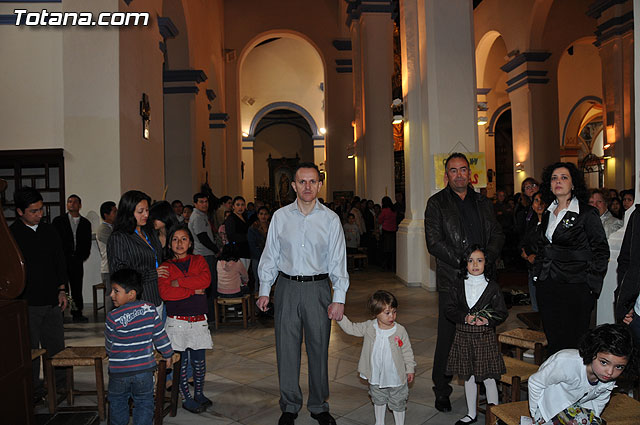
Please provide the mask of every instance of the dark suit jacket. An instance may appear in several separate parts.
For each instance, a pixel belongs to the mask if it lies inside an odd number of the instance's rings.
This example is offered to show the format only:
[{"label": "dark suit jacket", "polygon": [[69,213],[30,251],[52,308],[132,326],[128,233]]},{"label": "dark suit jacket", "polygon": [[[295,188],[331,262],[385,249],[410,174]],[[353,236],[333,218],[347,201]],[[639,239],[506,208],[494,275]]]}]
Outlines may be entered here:
[{"label": "dark suit jacket", "polygon": [[610,252],[606,236],[597,209],[583,202],[579,202],[579,214],[568,211],[553,233],[553,244],[545,236],[551,212],[546,210],[543,216],[539,234],[537,254],[534,265],[534,276],[540,281],[549,279],[557,283],[585,283],[590,288],[594,295],[599,296],[607,269]]},{"label": "dark suit jacket", "polygon": [[52,224],[56,229],[62,241],[63,246],[63,250],[68,261],[73,258],[82,262],[86,261],[89,257],[91,248],[91,224],[86,218],[81,216],[76,233],[76,242],[74,245],[73,234],[68,214],[66,213],[57,217],[53,220]]},{"label": "dark suit jacket", "polygon": [[621,249],[617,261],[618,265],[617,270],[617,278],[618,286],[616,290],[616,301],[615,316],[618,321],[622,320],[627,313],[632,309],[640,292],[640,203],[631,215],[625,231]]},{"label": "dark suit jacket", "polygon": [[[452,196],[457,196],[448,186],[429,198],[425,212],[425,234],[427,247],[430,254],[436,257],[436,282],[438,291],[447,291],[458,279],[459,263],[460,259],[469,245],[464,233],[461,215]],[[482,227],[481,229],[483,245],[487,252],[487,262],[497,260],[505,240],[504,234],[495,217],[492,203],[484,196],[474,192],[476,205]]]}]

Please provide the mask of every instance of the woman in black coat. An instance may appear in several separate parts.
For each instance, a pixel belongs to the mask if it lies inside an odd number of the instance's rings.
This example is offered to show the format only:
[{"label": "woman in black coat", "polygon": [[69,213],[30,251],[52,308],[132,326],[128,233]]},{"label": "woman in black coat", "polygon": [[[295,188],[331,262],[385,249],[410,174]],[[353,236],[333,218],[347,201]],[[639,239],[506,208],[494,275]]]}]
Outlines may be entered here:
[{"label": "woman in black coat", "polygon": [[248,224],[244,214],[246,207],[244,198],[240,196],[236,196],[233,200],[232,209],[232,213],[225,219],[225,229],[228,242],[236,245],[236,248],[241,261],[248,271],[251,256],[248,239],[248,234],[249,224]]},{"label": "woman in black coat", "polygon": [[537,252],[534,265],[534,279],[536,283],[537,300],[545,333],[547,337],[549,354],[568,348],[577,348],[580,338],[589,328],[591,314],[601,290],[609,259],[609,248],[605,233],[597,210],[587,204],[588,194],[582,174],[573,163],[558,162],[544,169],[540,190],[544,200],[549,206],[542,219]]}]

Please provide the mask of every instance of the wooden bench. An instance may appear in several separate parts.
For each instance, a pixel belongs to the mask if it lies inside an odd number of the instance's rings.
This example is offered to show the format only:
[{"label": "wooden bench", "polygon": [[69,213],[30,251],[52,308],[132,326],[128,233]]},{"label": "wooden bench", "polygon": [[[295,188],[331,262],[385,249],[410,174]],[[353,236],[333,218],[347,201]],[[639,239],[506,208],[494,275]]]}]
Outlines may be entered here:
[{"label": "wooden bench", "polygon": [[506,345],[515,347],[516,355],[517,359],[522,360],[523,352],[531,348],[534,352],[534,363],[537,365],[541,365],[543,361],[543,348],[547,346],[547,340],[545,334],[542,332],[529,329],[519,328],[503,332],[498,335],[498,340],[500,348],[500,352],[502,352],[503,346]]},{"label": "wooden bench", "polygon": [[347,257],[348,269],[350,270],[354,269],[363,268],[368,265],[368,258],[367,254],[363,253],[359,253],[357,254],[348,254]]},{"label": "wooden bench", "polygon": [[[607,425],[638,425],[640,422],[640,402],[633,399],[625,394],[615,393],[612,397],[602,413],[602,418],[606,421]],[[519,425],[521,416],[530,416],[528,401],[521,401],[493,406],[489,406],[486,416],[485,425],[494,425],[498,423],[498,419],[507,425]]]}]

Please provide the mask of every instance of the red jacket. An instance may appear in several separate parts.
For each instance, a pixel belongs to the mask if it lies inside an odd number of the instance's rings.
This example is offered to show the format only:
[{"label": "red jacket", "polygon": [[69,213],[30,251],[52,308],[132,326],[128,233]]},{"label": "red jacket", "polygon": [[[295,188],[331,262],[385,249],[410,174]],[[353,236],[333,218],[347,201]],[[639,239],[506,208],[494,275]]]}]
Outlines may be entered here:
[{"label": "red jacket", "polygon": [[[199,255],[189,255],[183,260],[170,260],[162,263],[162,266],[167,266],[169,270],[169,277],[165,278],[159,278],[158,283],[159,293],[163,300],[170,301],[175,301],[185,299],[195,294],[195,290],[200,289],[205,289],[210,286],[211,276],[210,271],[205,259]],[[181,271],[174,263],[180,261],[185,261],[190,258],[189,268],[186,274]],[[172,287],[171,282],[176,279],[179,283],[179,287]]]}]

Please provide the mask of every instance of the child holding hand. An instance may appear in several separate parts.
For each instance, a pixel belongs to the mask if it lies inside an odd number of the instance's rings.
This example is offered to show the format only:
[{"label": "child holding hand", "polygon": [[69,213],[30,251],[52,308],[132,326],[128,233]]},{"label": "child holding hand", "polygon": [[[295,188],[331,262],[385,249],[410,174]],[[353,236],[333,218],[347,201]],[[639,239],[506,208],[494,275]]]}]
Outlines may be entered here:
[{"label": "child holding hand", "polygon": [[528,383],[530,412],[537,424],[562,422],[568,423],[567,419],[586,424],[602,423],[599,417],[609,400],[617,378],[624,372],[634,376],[637,372],[637,360],[634,356],[634,339],[625,324],[604,324],[588,331],[583,337],[578,350],[574,349],[562,349],[550,357],[541,365],[538,371],[530,377]]},{"label": "child holding hand", "polygon": [[405,417],[408,394],[408,384],[414,380],[416,365],[407,332],[403,326],[395,322],[398,303],[394,295],[387,291],[378,290],[368,300],[368,310],[375,319],[353,324],[345,315],[338,323],[343,331],[350,335],[364,337],[363,345],[358,367],[358,371],[361,377],[369,382],[369,393],[374,405],[376,425],[383,425],[387,406],[393,411],[395,425],[403,425]]},{"label": "child holding hand", "polygon": [[446,368],[447,374],[456,375],[465,380],[465,394],[469,413],[455,423],[461,425],[477,422],[477,390],[476,381],[480,380],[484,383],[486,390],[487,404],[498,404],[498,394],[496,380],[507,371],[498,347],[495,328],[507,318],[508,312],[498,284],[493,279],[493,267],[486,263],[485,251],[478,245],[471,245],[460,261],[460,280],[450,288],[449,299],[446,308],[446,316],[457,325]]}]

